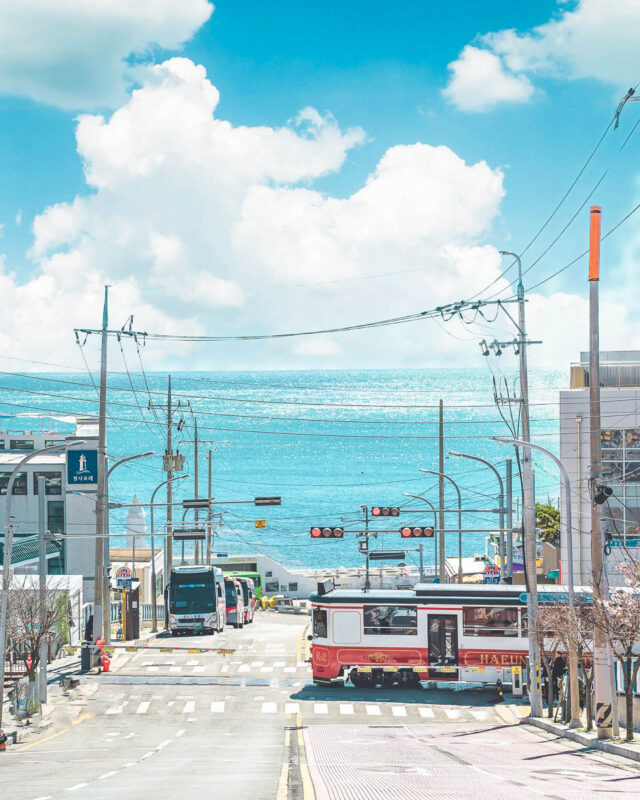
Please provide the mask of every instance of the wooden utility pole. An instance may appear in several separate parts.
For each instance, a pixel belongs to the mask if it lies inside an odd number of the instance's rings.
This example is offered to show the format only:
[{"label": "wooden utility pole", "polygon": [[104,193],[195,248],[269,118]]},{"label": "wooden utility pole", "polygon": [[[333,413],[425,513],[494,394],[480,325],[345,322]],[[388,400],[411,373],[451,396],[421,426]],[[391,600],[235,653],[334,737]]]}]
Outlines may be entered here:
[{"label": "wooden utility pole", "polygon": [[[171,374],[168,378],[167,409],[167,445],[165,459],[165,470],[167,474],[166,495],[167,500],[166,519],[165,556],[164,575],[163,588],[168,585],[170,578],[173,561],[172,513],[173,491],[173,465],[174,467],[172,444],[172,397]],[[165,612],[165,629],[168,621],[168,616]]]},{"label": "wooden utility pole", "polygon": [[439,575],[440,583],[444,583],[446,579],[446,564],[445,537],[444,533],[445,529],[445,488],[444,483],[445,479],[444,474],[444,431],[443,400],[440,398],[439,405],[439,511],[439,525],[440,529],[439,550]]},{"label": "wooden utility pole", "polygon": [[[198,489],[199,481],[199,469],[198,446],[198,433],[197,418],[194,417],[194,498],[198,499],[199,495]],[[194,543],[194,564],[197,564],[199,560],[199,543],[196,539]],[[198,509],[195,509],[195,527],[198,528],[199,518],[199,513]]]},{"label": "wooden utility pole", "polygon": [[[594,603],[604,600],[603,555],[601,520],[601,505],[593,501],[600,477],[602,457],[601,452],[601,425],[599,359],[599,283],[601,208],[593,205],[590,211],[590,247],[589,270],[590,308],[590,357],[589,364],[591,495],[592,499],[591,514],[591,551]],[[595,718],[598,739],[609,739],[612,735],[612,701],[607,648],[605,633],[599,626],[595,626],[594,639]]]},{"label": "wooden utility pole", "polygon": [[209,505],[207,521],[206,560],[208,566],[211,562],[212,530],[211,510],[212,488],[212,450],[209,448],[208,455],[208,493]]}]

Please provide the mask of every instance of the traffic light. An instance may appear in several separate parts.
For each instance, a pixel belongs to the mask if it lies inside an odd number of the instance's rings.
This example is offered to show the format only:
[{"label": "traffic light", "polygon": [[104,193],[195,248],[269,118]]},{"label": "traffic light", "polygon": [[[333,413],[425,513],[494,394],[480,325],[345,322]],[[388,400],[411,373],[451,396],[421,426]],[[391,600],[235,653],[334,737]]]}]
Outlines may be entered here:
[{"label": "traffic light", "polygon": [[344,529],[341,527],[312,527],[310,530],[311,538],[327,538],[342,539],[344,536]]},{"label": "traffic light", "polygon": [[271,497],[254,497],[254,506],[281,506],[281,497],[277,496],[273,496]]},{"label": "traffic light", "polygon": [[371,512],[372,516],[377,517],[385,517],[390,516],[395,517],[399,516],[400,510],[398,507],[393,507],[375,506],[371,508]]},{"label": "traffic light", "polygon": [[405,526],[400,529],[400,531],[402,538],[432,538],[434,535],[434,529],[431,527],[415,527]]},{"label": "traffic light", "polygon": [[596,487],[596,492],[594,498],[594,502],[599,505],[604,504],[613,493],[613,490],[609,487],[604,485],[600,485]]}]

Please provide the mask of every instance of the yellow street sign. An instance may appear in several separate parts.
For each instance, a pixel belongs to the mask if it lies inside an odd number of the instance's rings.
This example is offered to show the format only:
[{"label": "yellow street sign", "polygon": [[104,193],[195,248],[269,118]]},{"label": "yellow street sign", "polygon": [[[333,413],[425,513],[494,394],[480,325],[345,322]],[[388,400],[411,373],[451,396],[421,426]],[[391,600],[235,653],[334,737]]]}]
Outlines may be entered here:
[{"label": "yellow street sign", "polygon": [[266,520],[256,520],[255,519],[254,524],[255,529],[266,528]]}]

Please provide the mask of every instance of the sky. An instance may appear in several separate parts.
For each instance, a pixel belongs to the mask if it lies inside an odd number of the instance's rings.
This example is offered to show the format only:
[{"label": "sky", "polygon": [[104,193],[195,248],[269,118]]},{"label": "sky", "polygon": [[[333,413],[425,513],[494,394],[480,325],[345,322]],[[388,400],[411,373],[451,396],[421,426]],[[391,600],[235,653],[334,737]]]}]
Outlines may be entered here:
[{"label": "sky", "polygon": [[[399,0],[390,5],[327,0],[321,3],[198,0],[22,0],[0,0],[0,355],[23,360],[20,368],[37,369],[35,362],[81,366],[73,327],[99,327],[104,283],[110,284],[110,322],[119,329],[134,314],[134,329],[158,333],[232,335],[319,329],[394,317],[473,297],[510,297],[515,274],[499,250],[523,254],[529,334],[544,342],[531,352],[534,365],[564,369],[587,345],[587,259],[548,279],[587,247],[590,203],[602,205],[605,233],[640,202],[637,163],[640,105],[626,104],[617,131],[608,126],[623,94],[640,81],[640,4],[635,0],[514,3],[503,0],[453,0],[445,4]],[[503,311],[485,317],[422,322],[364,332],[267,342],[196,345],[149,342],[144,351],[149,369],[375,368],[480,365],[479,339],[511,339],[514,330]],[[635,261],[640,242],[640,211],[602,244],[602,348],[640,348],[632,310],[638,301]],[[88,357],[95,366],[97,341],[89,341]]]}]

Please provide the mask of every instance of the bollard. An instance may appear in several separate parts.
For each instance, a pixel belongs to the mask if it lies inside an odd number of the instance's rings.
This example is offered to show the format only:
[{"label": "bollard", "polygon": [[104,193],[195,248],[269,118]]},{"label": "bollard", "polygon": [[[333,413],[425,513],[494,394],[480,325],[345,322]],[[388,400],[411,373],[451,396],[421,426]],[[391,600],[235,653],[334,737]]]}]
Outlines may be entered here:
[{"label": "bollard", "polygon": [[3,730],[0,729],[0,752],[5,752],[6,750],[6,743],[8,739],[7,735],[5,734]]}]

